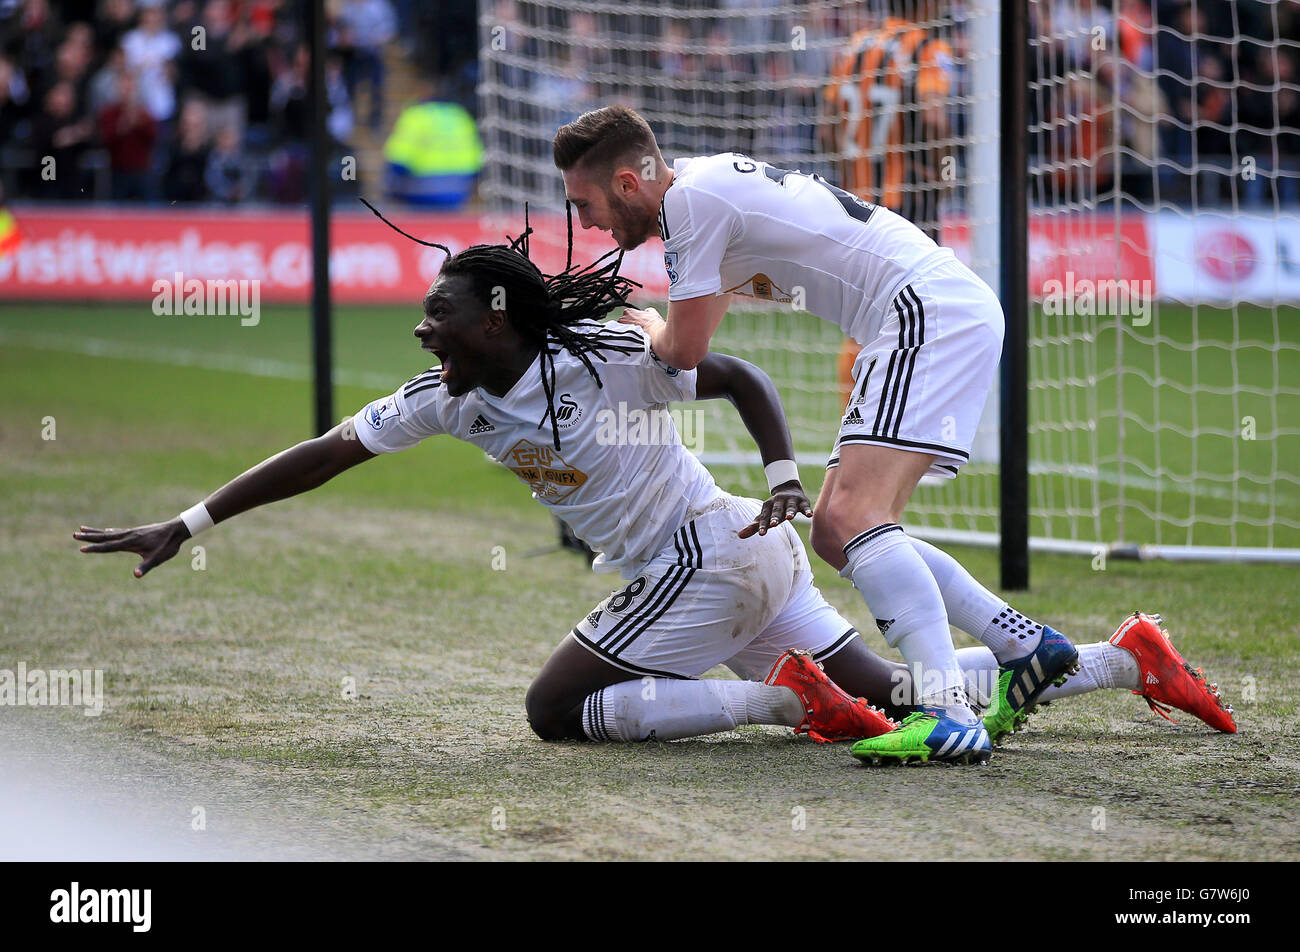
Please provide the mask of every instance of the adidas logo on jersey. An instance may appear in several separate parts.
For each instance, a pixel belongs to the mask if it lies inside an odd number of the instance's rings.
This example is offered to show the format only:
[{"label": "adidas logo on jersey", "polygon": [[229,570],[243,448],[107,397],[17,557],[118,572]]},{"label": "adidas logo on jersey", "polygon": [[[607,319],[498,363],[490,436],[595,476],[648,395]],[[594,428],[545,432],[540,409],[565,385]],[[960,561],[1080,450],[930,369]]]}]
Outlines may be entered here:
[{"label": "adidas logo on jersey", "polygon": [[885,634],[897,619],[891,619],[885,620],[879,619],[875,619],[875,622],[881,634]]},{"label": "adidas logo on jersey", "polygon": [[470,436],[491,432],[495,430],[495,426],[490,422],[481,414],[478,414],[468,430]]},{"label": "adidas logo on jersey", "polygon": [[859,424],[864,423],[857,406],[853,406],[849,413],[844,418],[844,424]]},{"label": "adidas logo on jersey", "polygon": [[594,628],[598,625],[602,612],[601,610],[597,609],[590,613],[586,618],[587,624]]},{"label": "adidas logo on jersey", "polygon": [[1158,685],[1160,682],[1158,678],[1152,673],[1148,672],[1146,676],[1146,684],[1154,684]]}]

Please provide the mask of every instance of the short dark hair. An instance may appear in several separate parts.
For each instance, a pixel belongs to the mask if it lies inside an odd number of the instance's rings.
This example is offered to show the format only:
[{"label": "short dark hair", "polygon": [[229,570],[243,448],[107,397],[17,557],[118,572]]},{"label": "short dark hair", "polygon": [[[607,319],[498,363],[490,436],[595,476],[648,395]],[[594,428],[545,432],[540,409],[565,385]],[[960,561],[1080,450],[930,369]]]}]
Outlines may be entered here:
[{"label": "short dark hair", "polygon": [[616,165],[625,160],[634,165],[644,156],[651,155],[662,162],[654,133],[645,119],[632,109],[620,104],[586,112],[573,121],[559,128],[553,138],[553,159],[558,169],[565,173],[581,164],[589,170],[613,170]]}]

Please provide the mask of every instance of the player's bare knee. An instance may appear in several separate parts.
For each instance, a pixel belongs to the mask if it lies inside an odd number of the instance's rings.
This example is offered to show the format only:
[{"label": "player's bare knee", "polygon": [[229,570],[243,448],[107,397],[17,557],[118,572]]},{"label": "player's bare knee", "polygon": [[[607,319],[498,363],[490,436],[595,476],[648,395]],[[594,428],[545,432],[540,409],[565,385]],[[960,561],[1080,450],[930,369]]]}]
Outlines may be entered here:
[{"label": "player's bare knee", "polygon": [[529,725],[539,738],[546,740],[558,740],[565,739],[569,736],[564,727],[564,714],[563,705],[555,693],[539,678],[531,684],[525,696],[525,708]]},{"label": "player's bare knee", "polygon": [[537,717],[530,713],[528,717],[529,724],[534,733],[543,741],[557,741],[573,738],[559,720],[548,720]]},{"label": "player's bare knee", "polygon": [[548,692],[543,682],[539,679],[532,682],[527,690],[525,698],[525,709],[529,724],[538,735],[546,739],[543,729],[553,719],[549,716],[554,705],[548,702]]},{"label": "player's bare knee", "polygon": [[836,492],[830,499],[824,509],[824,525],[828,548],[832,537],[838,547],[862,532],[880,525],[897,521],[894,515],[884,506],[857,498],[852,493]]},{"label": "player's bare knee", "polygon": [[820,507],[814,511],[810,532],[810,543],[817,555],[828,563],[837,567],[843,562],[842,542],[839,536],[828,522],[825,509]]}]

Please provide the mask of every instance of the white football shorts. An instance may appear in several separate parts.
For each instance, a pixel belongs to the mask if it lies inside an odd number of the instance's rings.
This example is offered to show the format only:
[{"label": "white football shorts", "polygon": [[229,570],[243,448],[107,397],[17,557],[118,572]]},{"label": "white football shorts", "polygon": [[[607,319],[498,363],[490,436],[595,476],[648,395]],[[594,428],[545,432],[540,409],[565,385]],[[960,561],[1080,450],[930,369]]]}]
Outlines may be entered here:
[{"label": "white football shorts", "polygon": [[976,275],[958,261],[947,261],[911,280],[896,294],[879,336],[860,351],[853,368],[853,388],[827,468],[838,466],[841,446],[850,443],[878,444],[938,457],[928,473],[952,479],[968,459],[980,417],[996,375],[1002,345],[1004,318],[998,298]]},{"label": "white football shorts", "polygon": [[764,679],[777,658],[788,649],[804,648],[823,661],[858,635],[854,627],[827,603],[815,586],[802,540],[789,522],[741,541],[736,534],[759,514],[761,502],[723,493],[678,530],[671,545],[649,562],[631,582],[605,599],[572,630],[571,637],[607,662],[628,672],[630,679],[646,676],[697,678],[716,665],[725,664],[744,679]]}]

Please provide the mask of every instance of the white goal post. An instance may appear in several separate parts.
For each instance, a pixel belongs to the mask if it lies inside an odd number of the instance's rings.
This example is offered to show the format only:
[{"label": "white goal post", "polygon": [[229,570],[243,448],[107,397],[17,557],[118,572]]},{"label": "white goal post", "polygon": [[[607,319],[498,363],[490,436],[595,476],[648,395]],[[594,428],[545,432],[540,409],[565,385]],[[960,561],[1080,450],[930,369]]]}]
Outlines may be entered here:
[{"label": "white goal post", "polygon": [[[999,257],[1008,240],[998,230],[998,186],[1013,175],[1028,193],[1029,312],[1030,548],[1091,556],[1300,561],[1300,56],[1298,16],[1278,3],[1191,5],[1155,0],[1023,0],[1029,19],[1028,115],[1014,132],[1028,143],[1028,169],[999,168],[999,0],[813,0],[798,3],[779,0],[481,0],[479,124],[487,155],[478,195],[485,211],[517,226],[526,201],[534,213],[563,213],[563,187],[549,156],[553,130],[587,109],[614,102],[630,104],[651,121],[666,157],[739,150],[782,167],[808,170],[911,216],[998,288]],[[750,359],[774,376],[786,404],[805,481],[815,487],[837,430],[842,404],[839,329],[771,303],[753,302],[727,316],[714,347]],[[938,541],[996,544],[1000,524],[996,387],[971,458],[958,480],[919,487],[909,511],[909,530]],[[697,432],[700,454],[729,489],[761,494],[763,476],[750,440],[729,406],[708,406]],[[627,262],[649,298],[663,294],[657,241]],[[553,218],[534,241],[564,242],[563,219]]]}]

